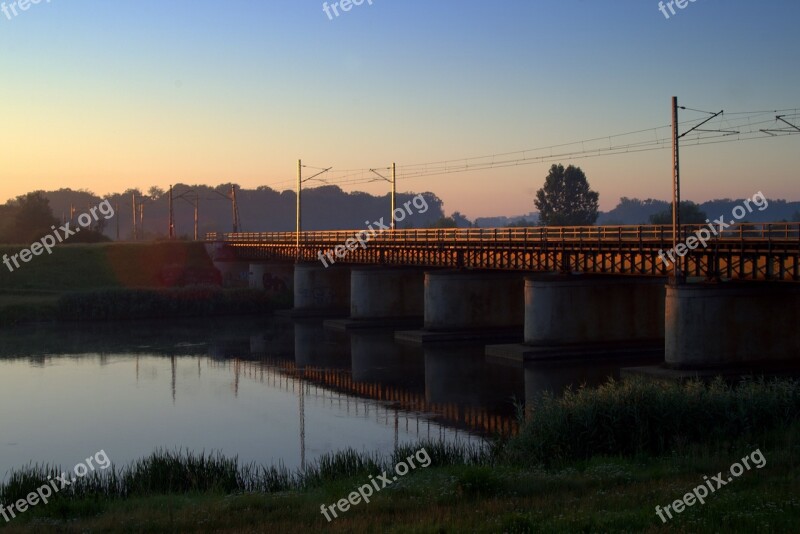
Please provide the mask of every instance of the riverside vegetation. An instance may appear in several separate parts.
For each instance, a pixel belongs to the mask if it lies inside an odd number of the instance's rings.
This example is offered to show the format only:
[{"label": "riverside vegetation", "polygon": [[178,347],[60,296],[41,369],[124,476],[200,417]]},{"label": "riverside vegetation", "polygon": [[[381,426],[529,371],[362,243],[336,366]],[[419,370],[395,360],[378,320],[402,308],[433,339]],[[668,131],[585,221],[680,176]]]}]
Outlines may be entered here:
[{"label": "riverside vegetation", "polygon": [[[719,379],[709,384],[660,382],[633,379],[568,392],[563,397],[544,396],[531,407],[517,437],[478,448],[455,444],[429,443],[403,445],[391,458],[350,450],[327,455],[301,473],[278,466],[240,465],[236,458],[162,450],[134,464],[93,474],[53,500],[5,526],[8,532],[93,532],[142,531],[233,532],[250,531],[303,532],[323,528],[344,532],[789,532],[800,526],[798,467],[800,453],[800,382],[790,379],[752,379],[729,385]],[[318,505],[346,495],[367,476],[378,474],[422,446],[431,454],[432,466],[414,473],[377,495],[372,502],[327,525]],[[705,474],[716,473],[756,447],[768,458],[766,466],[726,486],[701,506],[694,506],[664,526],[654,513],[655,505],[681,498]],[[0,503],[23,498],[58,468],[32,465],[10,473],[0,488]]]},{"label": "riverside vegetation", "polygon": [[[202,243],[187,242],[157,242],[153,243],[114,243],[63,245],[55,248],[52,255],[39,257],[12,273],[0,269],[0,327],[26,322],[55,321],[85,321],[119,319],[194,317],[266,312],[291,305],[291,295],[268,295],[262,291],[246,289],[225,289],[212,285],[197,285],[203,282],[213,282],[214,267]],[[0,254],[14,254],[20,247],[0,246]],[[182,284],[192,278],[193,287],[174,287]]]}]

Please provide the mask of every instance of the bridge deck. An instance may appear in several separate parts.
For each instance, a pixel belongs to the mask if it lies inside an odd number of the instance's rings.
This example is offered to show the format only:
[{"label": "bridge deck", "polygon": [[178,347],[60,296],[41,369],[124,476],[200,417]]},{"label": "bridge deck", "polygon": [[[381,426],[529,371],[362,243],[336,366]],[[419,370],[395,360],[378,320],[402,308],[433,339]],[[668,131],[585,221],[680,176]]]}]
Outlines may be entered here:
[{"label": "bridge deck", "polygon": [[[672,226],[650,226],[554,227],[386,230],[372,234],[367,241],[367,230],[301,232],[299,238],[295,232],[208,234],[206,240],[225,243],[240,260],[283,260],[320,261],[320,256],[328,253],[335,263],[397,265],[538,271],[577,271],[591,273],[667,276],[674,267],[665,254],[672,249]],[[714,277],[735,279],[800,281],[800,223],[741,223],[713,233],[708,225],[685,225],[681,227],[679,244],[696,235],[705,238],[705,246],[699,243],[680,259],[682,270],[687,276]],[[365,242],[363,247],[357,240],[358,236]]]}]

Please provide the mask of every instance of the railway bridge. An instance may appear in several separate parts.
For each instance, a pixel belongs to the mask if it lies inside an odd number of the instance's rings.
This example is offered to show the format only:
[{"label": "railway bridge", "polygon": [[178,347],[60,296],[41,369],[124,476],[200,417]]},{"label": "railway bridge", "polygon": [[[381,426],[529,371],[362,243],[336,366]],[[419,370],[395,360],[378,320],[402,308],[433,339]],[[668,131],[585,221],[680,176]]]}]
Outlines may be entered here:
[{"label": "railway bridge", "polygon": [[523,359],[558,359],[567,354],[589,357],[649,346],[663,351],[667,366],[687,368],[751,365],[797,359],[800,349],[800,223],[740,223],[721,230],[709,225],[682,225],[675,240],[671,226],[622,226],[437,229],[283,232],[208,234],[205,242],[228,284],[293,289],[296,314],[349,315],[348,327],[375,323],[422,324],[422,330],[396,333],[398,337],[428,342],[468,338],[493,339],[518,332],[521,344],[493,349],[495,353]]}]

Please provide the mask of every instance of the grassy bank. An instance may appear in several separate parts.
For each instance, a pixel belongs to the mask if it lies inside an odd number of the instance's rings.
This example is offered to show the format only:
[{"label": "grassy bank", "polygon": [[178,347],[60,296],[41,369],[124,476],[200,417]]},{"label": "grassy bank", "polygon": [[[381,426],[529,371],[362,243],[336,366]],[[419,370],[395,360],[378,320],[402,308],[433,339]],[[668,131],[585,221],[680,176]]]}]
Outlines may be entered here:
[{"label": "grassy bank", "polygon": [[[261,292],[243,289],[226,290],[210,287],[179,288],[170,286],[181,284],[183,280],[213,278],[214,268],[203,244],[190,242],[158,243],[114,243],[63,245],[53,249],[52,255],[40,255],[12,272],[0,265],[0,327],[29,322],[111,320],[145,318],[195,317],[264,312],[291,305],[289,294],[274,299]],[[0,255],[18,253],[19,247],[1,246]]]},{"label": "grassy bank", "polygon": [[[104,288],[153,288],[164,287],[162,272],[168,266],[179,266],[187,269],[211,267],[212,263],[202,243],[189,242],[157,242],[153,243],[110,243],[69,245],[65,244],[54,248],[51,255],[44,254],[33,259],[11,272],[4,266],[0,264],[0,292],[40,291],[62,292],[88,290]],[[19,251],[20,247],[0,246],[0,258],[4,254],[12,255]]]},{"label": "grassy bank", "polygon": [[[561,399],[544,399],[516,438],[483,451],[455,446],[429,443],[406,447],[389,459],[348,451],[325,457],[304,473],[241,464],[224,458],[162,452],[126,468],[85,479],[74,492],[33,510],[6,527],[10,531],[111,532],[115,531],[228,532],[253,531],[303,532],[322,529],[344,532],[788,532],[800,525],[798,463],[800,448],[800,384],[795,381],[747,382],[731,388],[719,382],[709,386],[650,383],[637,380],[578,392]],[[424,445],[432,460],[429,468],[417,469],[329,524],[320,513],[320,505],[334,503]],[[655,505],[667,506],[704,481],[703,477],[722,472],[758,448],[766,459],[764,467],[750,469],[711,496],[704,505],[694,504],[665,525],[655,514]],[[8,502],[27,494],[47,478],[48,468],[30,468],[16,472],[10,483],[0,488],[0,502]],[[636,426],[646,422],[652,439],[642,440]],[[708,421],[725,413],[721,422],[708,426]]]}]

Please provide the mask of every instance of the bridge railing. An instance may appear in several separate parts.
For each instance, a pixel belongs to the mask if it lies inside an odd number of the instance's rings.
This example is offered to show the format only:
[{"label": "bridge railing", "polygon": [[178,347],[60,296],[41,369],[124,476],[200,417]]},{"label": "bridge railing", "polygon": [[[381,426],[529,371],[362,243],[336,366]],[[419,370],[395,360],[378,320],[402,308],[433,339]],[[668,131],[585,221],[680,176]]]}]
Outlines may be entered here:
[{"label": "bridge railing", "polygon": [[[344,243],[349,239],[360,236],[365,239],[369,236],[369,242],[418,242],[422,243],[439,242],[532,242],[588,241],[639,242],[651,241],[672,242],[672,225],[623,225],[616,226],[483,228],[383,230],[372,233],[367,230],[309,231],[300,233],[300,242],[304,244],[325,243]],[[739,240],[800,241],[800,223],[747,223],[729,224],[724,228],[714,222],[707,224],[681,225],[679,241],[684,241],[687,237],[699,234],[708,241],[716,239]],[[249,243],[272,243],[289,244],[297,242],[296,232],[240,232],[236,233],[207,233],[206,241],[223,241]]]}]

